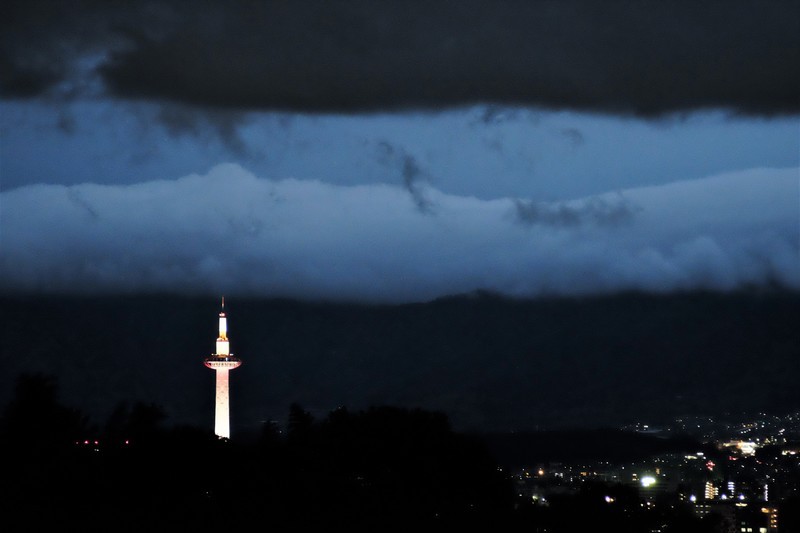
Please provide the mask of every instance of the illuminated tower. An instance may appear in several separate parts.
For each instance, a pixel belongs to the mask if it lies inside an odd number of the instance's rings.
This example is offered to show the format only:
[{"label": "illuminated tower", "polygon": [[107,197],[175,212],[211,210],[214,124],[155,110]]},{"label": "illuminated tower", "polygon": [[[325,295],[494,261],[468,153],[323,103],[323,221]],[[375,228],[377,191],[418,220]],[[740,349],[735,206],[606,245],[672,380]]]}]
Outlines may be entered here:
[{"label": "illuminated tower", "polygon": [[216,352],[205,359],[203,364],[216,372],[215,417],[215,434],[221,438],[230,438],[229,407],[229,371],[238,367],[242,364],[240,359],[234,356],[230,352],[227,334],[227,321],[224,309],[224,296],[222,302],[222,308],[219,314],[219,335],[216,341]]}]

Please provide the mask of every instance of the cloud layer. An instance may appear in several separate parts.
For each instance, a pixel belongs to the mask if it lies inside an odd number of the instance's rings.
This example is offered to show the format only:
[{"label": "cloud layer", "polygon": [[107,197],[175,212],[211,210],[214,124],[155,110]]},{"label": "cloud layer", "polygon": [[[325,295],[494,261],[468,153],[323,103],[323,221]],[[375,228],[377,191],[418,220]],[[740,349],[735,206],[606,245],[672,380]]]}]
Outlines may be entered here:
[{"label": "cloud layer", "polygon": [[[261,179],[235,164],[224,164],[203,175],[120,186],[84,185],[32,185],[1,193],[3,246],[0,255],[0,286],[4,290],[101,293],[108,292],[158,291],[397,302],[422,301],[453,293],[488,290],[516,296],[601,293],[629,289],[664,291],[698,288],[726,290],[749,284],[779,284],[800,290],[800,215],[798,169],[758,169],[556,203],[509,198],[488,200],[445,194],[419,181],[412,192],[403,187],[386,185],[337,186],[315,181]],[[417,195],[424,195],[427,209],[419,209]]]},{"label": "cloud layer", "polygon": [[5,3],[0,63],[3,95],[13,97],[90,93],[102,85],[112,96],[174,102],[215,109],[275,109],[316,112],[432,109],[483,102],[653,115],[702,108],[726,108],[745,113],[770,115],[800,112],[800,31],[800,6],[797,2],[742,0],[719,2],[573,0],[564,2],[496,0],[374,2],[369,0],[338,2],[311,0],[250,2],[245,0],[189,2],[162,0],[135,3],[103,1],[55,2],[30,1]]}]

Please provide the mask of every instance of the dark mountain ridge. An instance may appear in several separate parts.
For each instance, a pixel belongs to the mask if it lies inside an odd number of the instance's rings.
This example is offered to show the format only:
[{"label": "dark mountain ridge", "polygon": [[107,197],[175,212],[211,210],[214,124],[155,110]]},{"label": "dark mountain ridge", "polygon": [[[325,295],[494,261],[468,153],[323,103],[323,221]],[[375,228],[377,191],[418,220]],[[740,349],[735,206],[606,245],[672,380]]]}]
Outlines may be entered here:
[{"label": "dark mountain ridge", "polygon": [[[245,362],[232,376],[232,428],[244,431],[259,427],[263,420],[282,420],[289,405],[296,402],[321,415],[341,405],[356,409],[374,405],[417,407],[445,412],[457,429],[486,431],[607,427],[640,420],[656,423],[681,414],[714,414],[767,411],[783,413],[800,408],[800,319],[800,293],[772,290],[723,293],[697,292],[663,295],[631,293],[607,296],[514,300],[481,293],[406,305],[372,305],[237,298],[226,299],[232,351]],[[213,415],[213,375],[201,362],[214,349],[219,301],[215,297],[151,296],[55,296],[5,295],[0,298],[0,342],[4,372],[0,380],[0,403],[7,402],[15,377],[24,372],[41,372],[57,377],[65,403],[74,405],[101,421],[119,401],[149,401],[163,406],[171,422],[210,425]]]}]

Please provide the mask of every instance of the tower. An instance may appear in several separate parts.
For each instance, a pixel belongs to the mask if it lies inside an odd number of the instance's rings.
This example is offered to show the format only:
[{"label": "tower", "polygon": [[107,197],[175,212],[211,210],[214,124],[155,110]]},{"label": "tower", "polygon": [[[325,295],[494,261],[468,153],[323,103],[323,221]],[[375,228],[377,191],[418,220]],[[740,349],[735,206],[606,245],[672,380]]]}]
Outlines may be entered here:
[{"label": "tower", "polygon": [[216,343],[216,352],[205,359],[203,364],[216,372],[215,415],[215,434],[221,438],[230,438],[229,405],[229,371],[238,367],[242,364],[241,360],[230,353],[229,342],[227,335],[227,320],[224,307],[224,296],[221,310],[219,314],[219,333]]}]

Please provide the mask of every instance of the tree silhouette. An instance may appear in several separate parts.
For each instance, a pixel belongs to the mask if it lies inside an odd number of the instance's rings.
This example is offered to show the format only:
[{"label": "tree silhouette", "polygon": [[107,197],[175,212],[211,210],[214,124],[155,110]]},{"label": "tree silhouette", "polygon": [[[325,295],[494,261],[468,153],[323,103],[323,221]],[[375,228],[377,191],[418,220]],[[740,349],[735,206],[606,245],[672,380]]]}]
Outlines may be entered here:
[{"label": "tree silhouette", "polygon": [[68,447],[76,440],[85,436],[88,431],[88,419],[77,410],[61,405],[58,400],[58,387],[55,377],[39,373],[32,374],[25,373],[18,377],[12,398],[5,410],[0,425],[0,432],[6,445],[32,452]]},{"label": "tree silhouette", "polygon": [[511,486],[497,472],[496,464],[481,443],[453,432],[446,417],[439,413],[390,407],[376,407],[354,414],[343,408],[333,411],[326,419],[316,422],[296,404],[289,412],[288,458],[292,463],[290,475],[304,478],[304,483],[295,477],[290,485],[297,491],[295,514],[297,521],[306,527],[346,528],[352,530],[392,530],[413,525],[452,526],[462,522],[496,521],[502,513],[511,509]]},{"label": "tree silhouette", "polygon": [[309,438],[312,430],[314,419],[311,414],[296,403],[292,403],[290,406],[287,425],[288,437],[292,442],[302,442]]}]

